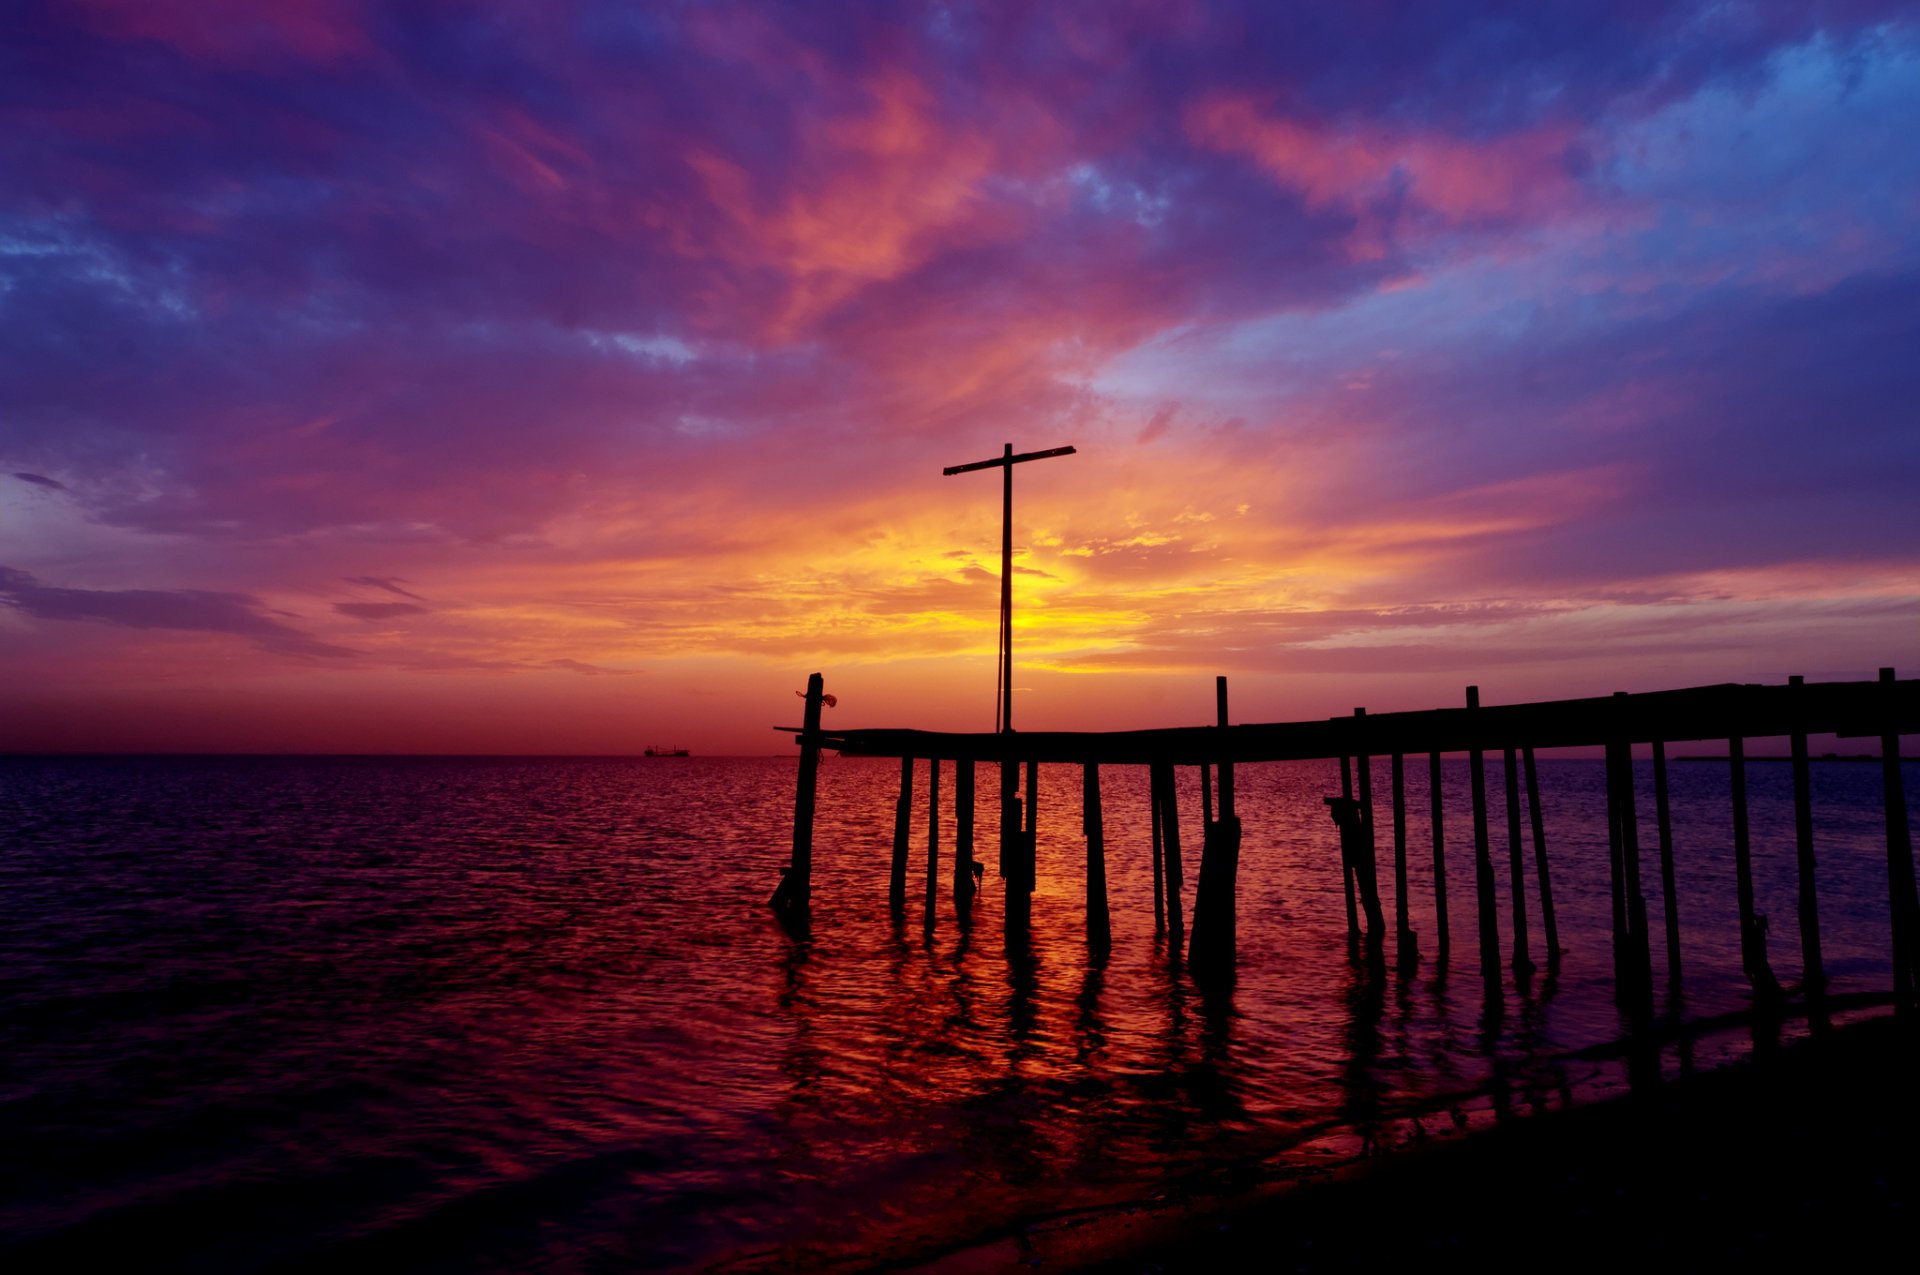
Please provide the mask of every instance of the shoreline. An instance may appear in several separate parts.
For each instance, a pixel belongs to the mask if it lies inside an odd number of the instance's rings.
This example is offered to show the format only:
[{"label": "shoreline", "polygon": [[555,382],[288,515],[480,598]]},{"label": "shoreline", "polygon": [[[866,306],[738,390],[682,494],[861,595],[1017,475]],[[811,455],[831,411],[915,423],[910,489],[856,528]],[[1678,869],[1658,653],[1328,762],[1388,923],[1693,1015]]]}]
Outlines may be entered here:
[{"label": "shoreline", "polygon": [[1792,1253],[1827,1264],[1853,1254],[1863,1258],[1907,1239],[1920,1198],[1920,1096],[1914,1089],[1920,1034],[1882,1014],[1638,1092],[1519,1117],[1465,1135],[1399,1144],[1367,1158],[1283,1170],[1249,1191],[1183,1198],[1055,1220],[994,1241],[897,1268],[945,1275],[1037,1268],[1100,1272],[1260,1268],[1324,1271],[1384,1268],[1441,1258],[1486,1270],[1536,1268],[1547,1254],[1576,1243],[1582,1260],[1777,1260]]}]

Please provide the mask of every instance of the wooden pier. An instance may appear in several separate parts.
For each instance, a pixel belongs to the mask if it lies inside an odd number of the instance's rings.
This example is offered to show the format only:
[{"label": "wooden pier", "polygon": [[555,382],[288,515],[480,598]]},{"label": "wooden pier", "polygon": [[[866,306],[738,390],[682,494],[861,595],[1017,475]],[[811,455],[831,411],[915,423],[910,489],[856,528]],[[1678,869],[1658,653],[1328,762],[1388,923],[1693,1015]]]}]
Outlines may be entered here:
[{"label": "wooden pier", "polygon": [[[976,764],[997,765],[1000,775],[999,873],[1006,893],[1002,919],[1011,936],[1029,925],[1035,877],[1038,766],[1081,766],[1088,942],[1110,943],[1099,767],[1140,764],[1149,770],[1156,926],[1186,948],[1196,978],[1231,980],[1237,945],[1237,880],[1243,835],[1235,804],[1234,766],[1253,762],[1339,760],[1343,793],[1329,798],[1329,853],[1341,856],[1347,891],[1350,949],[1384,962],[1388,935],[1379,889],[1371,758],[1390,756],[1393,866],[1396,900],[1392,949],[1402,969],[1418,958],[1406,913],[1408,866],[1404,771],[1406,758],[1425,754],[1437,779],[1443,754],[1466,754],[1470,763],[1477,947],[1482,978],[1496,987],[1507,965],[1521,979],[1537,968],[1527,893],[1518,887],[1509,895],[1507,952],[1502,953],[1485,776],[1488,753],[1504,765],[1508,861],[1512,882],[1524,882],[1529,833],[1541,939],[1538,952],[1551,972],[1560,958],[1535,752],[1541,748],[1596,747],[1605,753],[1615,972],[1623,1003],[1651,1003],[1652,968],[1632,749],[1651,745],[1668,976],[1677,977],[1681,958],[1666,768],[1669,744],[1725,741],[1732,780],[1731,822],[1743,967],[1759,1002],[1775,1002],[1783,993],[1766,960],[1763,919],[1755,915],[1745,792],[1745,740],[1778,736],[1791,743],[1804,994],[1814,1001],[1824,986],[1806,737],[1816,734],[1878,739],[1884,791],[1888,909],[1896,1005],[1911,1014],[1920,980],[1920,927],[1909,823],[1899,772],[1900,735],[1920,733],[1920,684],[1882,668],[1878,680],[1834,683],[1738,684],[1510,705],[1480,705],[1477,687],[1468,687],[1461,707],[1277,723],[1229,724],[1226,678],[1217,679],[1214,725],[1129,731],[953,733],[891,728],[837,729],[822,726],[823,678],[810,677],[803,726],[787,727],[801,750],[791,862],[771,903],[789,921],[804,922],[810,905],[814,793],[819,750],[902,761],[889,894],[896,911],[905,907],[914,766],[925,759],[936,785],[941,762],[955,765],[956,819],[952,890],[957,906],[967,908],[974,894],[974,779]],[[1202,803],[1199,871],[1190,928],[1181,906],[1184,869],[1174,773],[1181,766],[1199,768]],[[1440,783],[1429,781],[1438,953],[1443,960],[1451,947]],[[929,805],[926,917],[933,923],[938,849],[938,800]],[[1523,826],[1522,783],[1532,818]]]}]

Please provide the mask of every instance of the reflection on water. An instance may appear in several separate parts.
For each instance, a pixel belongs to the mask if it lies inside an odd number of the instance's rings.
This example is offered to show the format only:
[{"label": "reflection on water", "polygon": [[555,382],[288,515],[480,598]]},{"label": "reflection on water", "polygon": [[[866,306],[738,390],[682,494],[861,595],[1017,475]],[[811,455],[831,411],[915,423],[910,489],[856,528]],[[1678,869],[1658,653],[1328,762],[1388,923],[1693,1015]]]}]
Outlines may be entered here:
[{"label": "reflection on water", "polygon": [[[1202,992],[1153,914],[1147,774],[1131,767],[1102,772],[1113,943],[1106,952],[1086,942],[1077,767],[1041,772],[1038,890],[1029,934],[1006,942],[995,875],[963,924],[945,871],[931,917],[914,888],[901,918],[886,906],[896,763],[831,760],[822,765],[812,926],[786,932],[763,906],[786,856],[794,770],[792,760],[0,760],[0,1200],[0,1229],[17,1256],[70,1259],[135,1244],[158,1266],[337,1266],[351,1259],[507,1269],[774,1263],[921,1252],[1072,1207],[1139,1198],[1312,1141],[1341,1152],[1567,1103],[1578,1089],[1642,1082],[1719,1057],[1687,1036],[1613,1060],[1575,1052],[1622,1036],[1630,1020],[1613,996],[1602,767],[1542,759],[1540,777],[1564,962],[1488,999],[1479,979],[1467,766],[1443,766],[1452,960],[1437,964],[1425,765],[1407,765],[1409,912],[1422,958],[1406,973],[1349,959],[1337,840],[1321,798],[1341,791],[1333,763],[1240,767],[1239,976],[1231,990]],[[1725,766],[1674,764],[1670,781],[1685,970],[1670,981],[1656,942],[1656,1026],[1743,1009]],[[1889,979],[1878,768],[1827,764],[1813,770],[1826,964],[1835,992],[1883,987]],[[1790,771],[1758,764],[1749,772],[1757,906],[1772,919],[1768,953],[1785,982],[1799,977]],[[1662,933],[1649,769],[1641,766],[1649,929]],[[1387,759],[1372,774],[1381,820],[1381,887],[1393,915]],[[924,879],[926,782],[921,764],[911,882]],[[1495,849],[1505,836],[1501,767],[1488,770]],[[1183,821],[1198,826],[1198,776],[1181,775]],[[1494,855],[1505,953],[1509,857]],[[953,775],[940,784],[950,866]]]}]

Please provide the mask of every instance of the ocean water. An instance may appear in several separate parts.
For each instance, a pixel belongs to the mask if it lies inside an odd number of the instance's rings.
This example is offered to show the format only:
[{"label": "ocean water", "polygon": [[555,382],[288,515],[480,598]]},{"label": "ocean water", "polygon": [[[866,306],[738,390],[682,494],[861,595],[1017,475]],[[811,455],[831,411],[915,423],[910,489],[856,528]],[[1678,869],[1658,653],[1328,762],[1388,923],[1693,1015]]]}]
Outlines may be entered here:
[{"label": "ocean water", "polygon": [[[940,885],[931,925],[924,911],[926,765],[919,765],[908,909],[897,919],[886,905],[897,762],[828,758],[821,764],[813,927],[796,939],[765,908],[791,838],[793,759],[21,758],[0,759],[0,1259],[13,1269],[70,1268],[91,1256],[132,1255],[149,1270],[339,1269],[353,1261],[430,1270],[782,1269],[924,1258],[1069,1212],[1231,1186],[1303,1156],[1335,1156],[1618,1087],[1619,1064],[1583,1049],[1621,1038],[1629,1021],[1613,997],[1602,765],[1542,758],[1540,778],[1564,964],[1486,999],[1478,972],[1467,763],[1449,758],[1444,775],[1453,956],[1443,967],[1436,952],[1425,758],[1408,766],[1409,912],[1423,951],[1417,969],[1379,975],[1349,961],[1335,834],[1321,799],[1340,790],[1331,762],[1240,766],[1239,976],[1230,994],[1203,997],[1153,922],[1145,770],[1103,769],[1113,940],[1104,958],[1085,943],[1079,768],[1041,769],[1039,885],[1027,942],[1005,943],[996,873],[963,927],[950,896],[953,769],[943,775]],[[1649,765],[1639,763],[1643,861],[1661,1022],[1702,1022],[1742,1009],[1726,764],[1670,765],[1685,978],[1667,979]],[[1890,980],[1880,768],[1833,763],[1812,768],[1824,953],[1835,992],[1883,991]],[[1782,981],[1800,972],[1789,767],[1749,765],[1757,899]],[[1497,755],[1487,767],[1503,952],[1511,948],[1503,777]],[[1654,1066],[1711,1065],[1754,1039],[1746,1029],[1680,1038]],[[1200,857],[1198,777],[1181,774],[1188,916]],[[1374,768],[1382,887],[1394,915],[1390,792],[1384,759]],[[980,858],[990,864],[996,773],[980,768]],[[1544,965],[1538,899],[1530,894],[1531,952]]]}]

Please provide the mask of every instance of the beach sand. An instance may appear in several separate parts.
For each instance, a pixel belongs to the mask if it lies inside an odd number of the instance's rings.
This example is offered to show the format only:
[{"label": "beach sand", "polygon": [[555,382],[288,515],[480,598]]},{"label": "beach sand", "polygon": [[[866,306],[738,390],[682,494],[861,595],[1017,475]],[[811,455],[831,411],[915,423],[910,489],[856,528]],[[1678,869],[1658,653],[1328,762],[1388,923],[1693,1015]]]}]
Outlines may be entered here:
[{"label": "beach sand", "polygon": [[1042,1269],[1120,1272],[1209,1270],[1316,1271],[1531,1271],[1590,1268],[1823,1270],[1852,1259],[1905,1265],[1919,1224],[1920,1036],[1885,1017],[1852,1024],[1633,1095],[1513,1120],[1459,1139],[1434,1139],[1326,1172],[1235,1197],[1184,1201],[1045,1228],[934,1265],[946,1269]]}]

